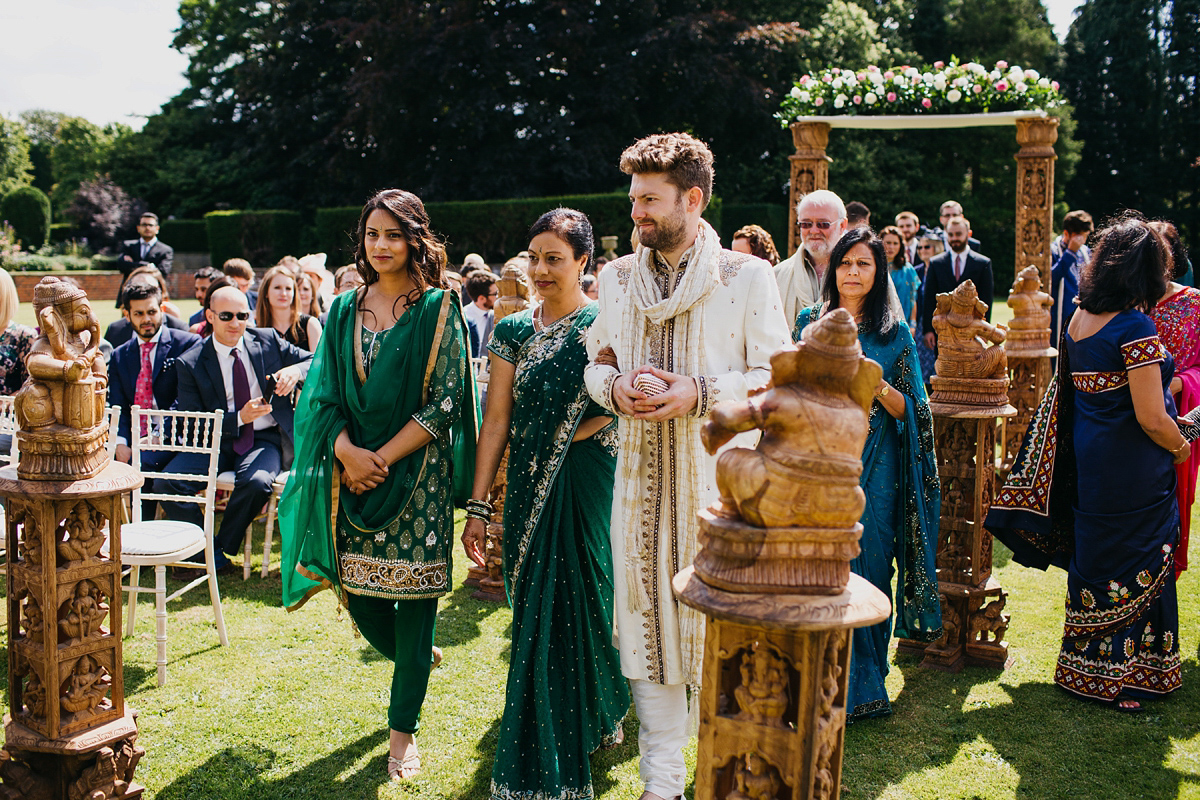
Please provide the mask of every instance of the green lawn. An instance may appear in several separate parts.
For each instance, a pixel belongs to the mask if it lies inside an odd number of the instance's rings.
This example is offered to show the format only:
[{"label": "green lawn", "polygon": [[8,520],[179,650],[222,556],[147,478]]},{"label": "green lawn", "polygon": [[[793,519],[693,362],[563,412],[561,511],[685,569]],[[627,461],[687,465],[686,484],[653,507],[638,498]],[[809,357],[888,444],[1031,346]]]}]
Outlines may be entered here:
[{"label": "green lawn", "polygon": [[[390,665],[358,638],[328,592],[291,615],[279,607],[280,580],[276,571],[267,579],[221,579],[230,647],[219,648],[205,592],[194,592],[172,605],[169,614],[169,677],[166,687],[156,688],[152,604],[143,599],[134,636],[124,641],[127,702],[139,711],[140,743],[148,749],[136,775],[159,800],[406,797],[463,800],[487,798],[491,762],[503,700],[511,616],[508,608],[475,600],[461,587],[441,602],[437,638],[447,657],[433,674],[420,735],[425,770],[407,786],[390,786],[384,779],[387,746],[386,707]],[[1180,583],[1181,643],[1185,657],[1184,688],[1139,717],[1127,716],[1067,696],[1050,683],[1062,618],[1064,573],[1040,573],[1007,563],[1007,551],[997,546],[997,576],[1009,594],[1011,667],[1004,671],[971,667],[956,676],[922,669],[910,658],[897,658],[887,682],[897,711],[891,718],[857,723],[847,730],[843,798],[1200,798],[1200,670],[1197,665],[1200,576],[1187,572]],[[594,757],[597,796],[609,800],[638,798],[636,722],[630,717],[626,744]],[[465,575],[465,558],[456,559],[455,586]],[[688,749],[689,769],[694,766],[694,745]]]}]

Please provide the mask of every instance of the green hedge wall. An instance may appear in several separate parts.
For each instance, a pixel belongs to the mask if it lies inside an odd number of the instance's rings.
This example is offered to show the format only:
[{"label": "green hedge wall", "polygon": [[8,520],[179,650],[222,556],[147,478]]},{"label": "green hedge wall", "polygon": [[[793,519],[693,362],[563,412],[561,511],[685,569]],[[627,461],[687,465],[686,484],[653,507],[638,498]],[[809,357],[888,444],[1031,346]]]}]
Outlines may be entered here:
[{"label": "green hedge wall", "polygon": [[161,221],[159,237],[162,241],[173,248],[176,252],[197,253],[209,253],[209,247],[206,220],[165,219]]},{"label": "green hedge wall", "polygon": [[[284,210],[212,211],[204,216],[208,246],[213,265],[219,268],[226,260],[236,257],[246,258],[257,269],[273,265],[283,256],[295,250],[301,235],[301,216],[299,212]],[[179,245],[169,241],[164,234],[163,239],[177,249]]]},{"label": "green hedge wall", "polygon": [[40,190],[31,186],[26,186],[14,190],[5,195],[0,203],[0,217],[7,221],[13,228],[17,238],[25,249],[34,250],[45,244],[49,235],[51,219],[51,205],[48,196]]},{"label": "green hedge wall", "polygon": [[[483,201],[433,202],[425,204],[433,230],[445,240],[450,265],[460,265],[468,253],[477,252],[495,269],[528,245],[527,232],[541,214],[556,207],[565,206],[587,214],[593,226],[598,253],[601,235],[618,235],[617,253],[630,253],[629,237],[632,229],[628,196],[624,193],[594,195],[574,195]],[[319,208],[314,216],[318,250],[328,253],[328,263],[333,266],[351,263],[353,258],[355,227],[362,208],[357,207]],[[720,231],[722,209],[721,199],[714,197],[705,213],[706,219]]]},{"label": "green hedge wall", "polygon": [[723,228],[720,228],[723,243],[726,247],[730,246],[733,234],[739,229],[749,224],[757,224],[769,232],[781,257],[787,258],[788,210],[786,204],[757,203],[741,204],[726,203],[723,208],[722,215]]},{"label": "green hedge wall", "polygon": [[51,223],[49,231],[49,241],[54,244],[58,244],[66,242],[75,237],[74,223]]}]

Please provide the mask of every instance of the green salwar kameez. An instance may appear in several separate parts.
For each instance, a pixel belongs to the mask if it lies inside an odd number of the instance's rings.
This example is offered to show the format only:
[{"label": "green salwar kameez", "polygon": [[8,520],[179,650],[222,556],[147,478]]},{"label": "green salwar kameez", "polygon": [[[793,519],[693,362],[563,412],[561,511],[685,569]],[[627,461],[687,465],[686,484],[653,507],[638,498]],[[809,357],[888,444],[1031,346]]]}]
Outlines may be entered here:
[{"label": "green salwar kameez", "polygon": [[587,359],[583,338],[598,309],[594,303],[536,332],[529,311],[506,317],[495,327],[488,350],[514,365],[513,407],[510,431],[503,548],[506,587],[513,610],[512,641],[506,700],[494,763],[491,794],[493,800],[579,800],[593,797],[589,754],[614,740],[630,703],[613,638],[613,584],[609,526],[616,459],[615,421],[588,439],[571,442],[581,421],[609,413],[590,400],[582,381]]},{"label": "green salwar kameez", "polygon": [[[373,332],[364,327],[357,303],[358,293],[345,293],[335,300],[297,409],[296,458],[279,510],[283,555],[283,601],[293,611],[321,588],[334,588],[368,642],[394,663],[389,719],[391,729],[415,734],[427,686],[436,618],[437,599],[449,591],[454,501],[468,496],[477,419],[473,381],[470,376],[465,323],[452,292],[431,288],[388,330]],[[355,445],[376,451],[413,419],[433,437],[433,441],[391,465],[384,483],[360,495],[341,490],[333,443],[344,427]]]}]

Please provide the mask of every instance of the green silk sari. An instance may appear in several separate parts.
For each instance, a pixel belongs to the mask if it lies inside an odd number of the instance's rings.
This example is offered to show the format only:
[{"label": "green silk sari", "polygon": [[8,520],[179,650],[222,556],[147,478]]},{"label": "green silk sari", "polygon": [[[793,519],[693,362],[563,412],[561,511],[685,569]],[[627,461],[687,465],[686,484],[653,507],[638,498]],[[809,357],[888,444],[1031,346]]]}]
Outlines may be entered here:
[{"label": "green silk sari", "polygon": [[[284,605],[293,610],[322,588],[334,588],[341,599],[344,592],[397,599],[438,597],[448,592],[453,534],[453,505],[470,497],[477,423],[474,381],[469,366],[466,327],[453,292],[430,288],[388,331],[379,333],[372,358],[364,359],[361,315],[355,291],[335,298],[296,412],[296,452],[290,479],[279,505]],[[344,427],[355,445],[374,450],[388,441],[413,418],[433,436],[433,441],[390,466],[386,480],[376,488],[361,495],[339,491],[340,476],[332,445]]]},{"label": "green silk sari", "polygon": [[515,365],[503,547],[506,586],[513,609],[512,642],[506,699],[493,771],[491,797],[498,800],[577,800],[593,797],[589,753],[613,739],[629,706],[627,687],[613,642],[613,584],[609,527],[616,460],[615,421],[587,440],[571,442],[581,420],[609,413],[591,401],[582,382],[587,359],[584,337],[599,308],[593,303],[537,332],[528,311],[506,317],[496,325],[488,350]]}]

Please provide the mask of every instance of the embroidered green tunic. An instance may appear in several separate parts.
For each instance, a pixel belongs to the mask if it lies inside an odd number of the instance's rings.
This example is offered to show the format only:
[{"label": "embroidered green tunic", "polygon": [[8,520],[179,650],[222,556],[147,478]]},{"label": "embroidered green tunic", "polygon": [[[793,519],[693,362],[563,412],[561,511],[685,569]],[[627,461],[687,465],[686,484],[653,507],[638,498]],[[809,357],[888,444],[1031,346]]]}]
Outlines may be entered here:
[{"label": "embroidered green tunic", "polygon": [[[340,592],[396,599],[436,598],[449,591],[454,501],[469,491],[476,419],[473,382],[468,369],[465,323],[451,293],[432,288],[389,329],[373,332],[364,327],[353,293],[336,299],[297,413],[297,458],[279,513],[284,540],[284,602],[293,608],[322,587],[335,586]],[[433,441],[392,465],[383,484],[360,495],[338,491],[337,463],[332,454],[332,444],[344,427],[355,445],[376,451],[412,419],[429,433]]]}]

